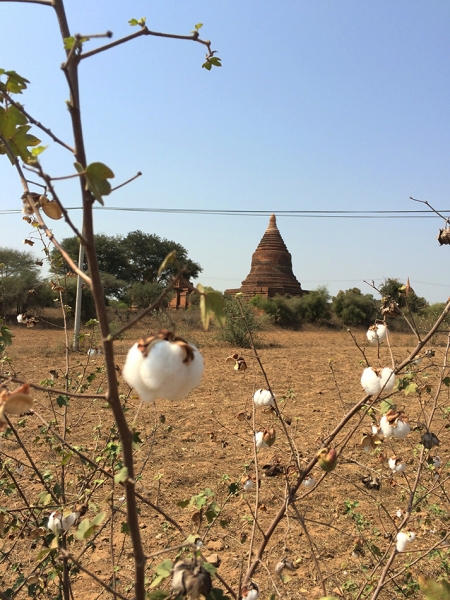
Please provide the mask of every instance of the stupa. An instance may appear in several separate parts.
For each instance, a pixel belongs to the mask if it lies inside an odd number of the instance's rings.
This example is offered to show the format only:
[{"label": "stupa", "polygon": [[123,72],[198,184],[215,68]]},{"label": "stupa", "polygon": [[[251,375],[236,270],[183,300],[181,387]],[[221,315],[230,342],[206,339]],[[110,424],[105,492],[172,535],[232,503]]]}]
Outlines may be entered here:
[{"label": "stupa", "polygon": [[277,226],[275,214],[271,214],[268,227],[252,257],[250,272],[242,283],[241,288],[225,290],[225,293],[233,294],[240,292],[248,299],[258,294],[268,298],[277,295],[301,296],[308,292],[302,289],[292,270],[292,258],[282,238]]}]

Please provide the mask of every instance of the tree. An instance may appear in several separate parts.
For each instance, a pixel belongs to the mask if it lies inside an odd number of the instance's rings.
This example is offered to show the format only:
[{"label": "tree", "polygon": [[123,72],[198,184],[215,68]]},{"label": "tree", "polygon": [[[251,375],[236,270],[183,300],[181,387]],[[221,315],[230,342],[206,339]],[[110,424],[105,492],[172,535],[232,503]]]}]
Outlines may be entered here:
[{"label": "tree", "polygon": [[375,319],[377,314],[378,308],[377,302],[371,294],[363,294],[359,288],[354,288],[344,291],[339,291],[337,295],[332,298],[332,308],[337,317],[341,318],[344,324],[356,326],[360,325],[369,326]]},{"label": "tree", "polygon": [[428,306],[428,303],[426,299],[418,296],[410,286],[402,283],[397,278],[387,278],[379,290],[383,297],[389,297],[397,303],[400,308],[406,308],[412,312],[418,312]]},{"label": "tree", "polygon": [[38,273],[39,267],[34,256],[30,253],[25,251],[23,252],[7,248],[0,248],[0,310],[3,317],[12,312],[19,314],[36,305],[43,301],[45,296],[48,296],[43,288],[47,287],[40,278]]},{"label": "tree", "polygon": [[326,320],[330,318],[331,314],[330,300],[331,298],[327,288],[322,286],[312,291],[308,294],[305,294],[297,303],[296,309],[300,317],[305,321],[312,323],[323,320]]}]

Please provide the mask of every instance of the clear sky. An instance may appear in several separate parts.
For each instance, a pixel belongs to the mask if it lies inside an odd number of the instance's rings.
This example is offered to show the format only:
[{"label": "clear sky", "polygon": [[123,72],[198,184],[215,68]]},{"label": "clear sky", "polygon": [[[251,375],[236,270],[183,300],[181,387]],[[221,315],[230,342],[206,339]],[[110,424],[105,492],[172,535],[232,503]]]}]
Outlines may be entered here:
[{"label": "clear sky", "polygon": [[[88,161],[104,161],[115,173],[115,185],[142,171],[144,176],[105,199],[108,207],[125,207],[283,211],[301,210],[336,211],[416,210],[425,208],[409,200],[410,196],[427,200],[437,209],[450,209],[450,66],[450,3],[443,0],[406,0],[366,2],[359,0],[227,0],[206,2],[199,0],[127,0],[67,0],[66,8],[72,33],[91,34],[112,30],[116,39],[133,32],[127,20],[145,16],[151,30],[187,34],[197,22],[205,23],[200,34],[211,41],[224,65],[209,72],[201,68],[205,48],[192,42],[145,37],[83,61],[80,68],[82,105]],[[404,281],[409,276],[415,292],[432,302],[445,301],[450,294],[448,271],[450,247],[440,247],[435,237],[444,222],[439,217],[386,219],[284,217],[278,213],[277,224],[293,259],[294,272],[305,290],[327,285],[331,293],[357,286],[370,293],[363,281],[397,277]],[[199,281],[221,290],[238,287],[250,270],[251,257],[268,224],[269,216],[232,216],[95,211],[97,233],[122,234],[138,229],[180,242],[204,269]],[[32,82],[22,99],[33,116],[70,143],[70,125],[65,103],[68,95],[60,65],[65,58],[53,9],[45,6],[0,2],[0,67],[15,70]],[[1,156],[0,209],[21,208],[21,186],[11,165]],[[35,131],[49,147],[41,157],[45,171],[55,176],[74,173],[72,156]],[[29,249],[21,243],[30,231],[19,215],[1,215],[2,246]],[[67,206],[79,206],[78,186],[72,180],[56,186]],[[60,221],[53,228],[59,239],[72,234]],[[71,213],[78,225],[82,213]],[[93,41],[85,49],[99,45]]]}]

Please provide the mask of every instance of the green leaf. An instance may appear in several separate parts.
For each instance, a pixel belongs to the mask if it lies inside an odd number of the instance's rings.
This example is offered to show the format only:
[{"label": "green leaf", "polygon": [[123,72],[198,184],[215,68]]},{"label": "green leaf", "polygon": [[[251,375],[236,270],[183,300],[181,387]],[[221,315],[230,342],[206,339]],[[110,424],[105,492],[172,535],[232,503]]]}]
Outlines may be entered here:
[{"label": "green leaf", "polygon": [[213,290],[206,292],[201,284],[198,284],[197,289],[200,293],[200,308],[201,318],[204,330],[207,331],[212,318],[219,326],[224,327],[226,318],[224,310],[225,302],[223,297],[220,293]]},{"label": "green leaf", "polygon": [[69,397],[68,397],[64,395],[60,395],[56,398],[56,402],[58,406],[58,407],[69,406]]},{"label": "green leaf", "polygon": [[203,562],[203,567],[206,571],[210,573],[211,576],[213,576],[216,574],[217,570],[217,568],[210,563],[209,562],[205,562],[204,564]]},{"label": "green leaf", "polygon": [[114,174],[111,169],[101,162],[90,163],[86,168],[85,174],[87,182],[87,187],[93,194],[100,204],[104,205],[102,195],[108,195],[111,191],[111,186],[108,180],[110,178],[114,178]]},{"label": "green leaf", "polygon": [[450,387],[450,377],[446,376],[448,377],[443,378],[442,381],[442,382],[445,386]]},{"label": "green leaf", "polygon": [[172,250],[164,259],[160,266],[158,270],[158,277],[160,277],[162,273],[166,270],[168,265],[176,261],[177,256],[176,251],[177,250]]},{"label": "green leaf", "polygon": [[167,559],[155,567],[155,572],[159,575],[163,575],[161,576],[166,577],[170,576],[173,567],[173,563],[171,560]]},{"label": "green leaf", "polygon": [[123,467],[114,477],[114,483],[121,483],[127,480],[128,476],[128,469],[127,467]]},{"label": "green leaf", "polygon": [[183,500],[176,503],[177,506],[184,509],[185,508],[189,505],[190,501],[188,498],[187,500]]},{"label": "green leaf", "polygon": [[207,597],[206,596],[206,600],[231,600],[229,596],[224,595],[224,593],[222,589],[217,588],[213,588],[209,593]]},{"label": "green leaf", "polygon": [[202,68],[204,68],[209,71],[210,71],[212,67],[211,63],[207,60],[206,62],[202,64]]},{"label": "green leaf", "polygon": [[12,340],[14,337],[14,335],[10,329],[6,326],[2,326],[0,329],[0,341],[6,346],[8,346],[12,344]]},{"label": "green leaf", "polygon": [[194,29],[198,31],[203,27],[203,23],[197,23],[194,27],[196,28]]},{"label": "green leaf", "polygon": [[130,530],[129,526],[127,522],[122,522],[121,525],[121,533],[124,534],[128,535],[130,534]]},{"label": "green leaf", "polygon": [[[42,141],[31,134],[27,134],[31,127],[28,125],[20,125],[15,130],[14,135],[7,140],[10,148],[15,157],[20,157],[26,163],[33,158],[27,147],[29,146],[36,146]],[[6,147],[0,142],[0,153],[7,154]],[[7,153],[11,163],[15,163]]]},{"label": "green leaf", "polygon": [[128,22],[130,26],[137,26],[139,24],[138,20],[133,18],[134,19],[130,19]]},{"label": "green leaf", "polygon": [[390,409],[394,409],[395,408],[395,404],[388,399],[384,400],[380,403],[380,414],[383,415],[389,411]]},{"label": "green leaf", "polygon": [[406,396],[412,393],[415,393],[417,390],[418,385],[414,383],[411,383],[404,388],[404,393]]},{"label": "green leaf", "polygon": [[89,531],[91,528],[91,524],[89,520],[90,519],[83,519],[79,524],[76,533],[76,538],[80,540],[87,539],[88,536],[89,538]]},{"label": "green leaf", "polygon": [[23,90],[27,88],[27,83],[31,83],[27,80],[14,71],[3,71],[8,77],[6,84],[6,91],[12,94],[21,94]]},{"label": "green leaf", "polygon": [[37,560],[39,561],[46,557],[52,550],[51,548],[44,548],[39,552],[37,556]]},{"label": "green leaf", "polygon": [[8,140],[13,137],[17,126],[27,124],[27,119],[23,113],[14,106],[10,106],[7,108],[0,107],[0,132],[2,136]]},{"label": "green leaf", "polygon": [[91,523],[92,526],[100,525],[105,518],[106,514],[105,512],[99,512],[94,518]]},{"label": "green leaf", "polygon": [[145,599],[148,600],[163,600],[169,596],[169,592],[167,592],[160,590],[155,590],[149,593],[146,593]]},{"label": "green leaf", "polygon": [[33,157],[35,157],[39,155],[43,152],[49,147],[47,146],[38,146],[34,148],[32,148],[31,153]]},{"label": "green leaf", "polygon": [[427,600],[450,600],[450,585],[447,581],[443,580],[438,583],[429,578],[423,576],[419,576],[419,585],[420,589],[425,596]]}]

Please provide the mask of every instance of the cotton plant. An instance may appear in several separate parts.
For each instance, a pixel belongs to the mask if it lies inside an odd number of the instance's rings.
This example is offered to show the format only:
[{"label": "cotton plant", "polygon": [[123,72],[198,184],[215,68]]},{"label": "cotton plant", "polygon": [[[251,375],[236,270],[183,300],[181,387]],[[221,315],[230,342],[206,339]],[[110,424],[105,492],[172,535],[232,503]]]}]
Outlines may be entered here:
[{"label": "cotton plant", "polygon": [[397,411],[393,408],[391,408],[380,418],[380,428],[385,439],[395,438],[401,440],[406,438],[411,429],[407,416],[401,411]]},{"label": "cotton plant", "polygon": [[373,344],[380,343],[386,339],[388,330],[386,325],[382,322],[378,322],[371,326],[370,326],[366,334],[368,341]]},{"label": "cotton plant", "polygon": [[253,400],[256,406],[261,407],[267,407],[274,406],[275,396],[270,390],[266,389],[259,389],[254,392]]},{"label": "cotton plant", "polygon": [[375,395],[381,392],[388,393],[392,392],[395,384],[395,373],[391,368],[387,367],[380,369],[371,367],[367,367],[363,371],[361,378],[361,384],[367,394]]},{"label": "cotton plant", "polygon": [[195,346],[176,336],[167,330],[161,330],[158,334],[153,335],[134,344],[129,351],[122,371],[125,381],[134,388],[144,402],[153,402],[158,398],[176,401],[188,395],[190,391],[199,385],[202,377],[204,366],[203,357]]}]

